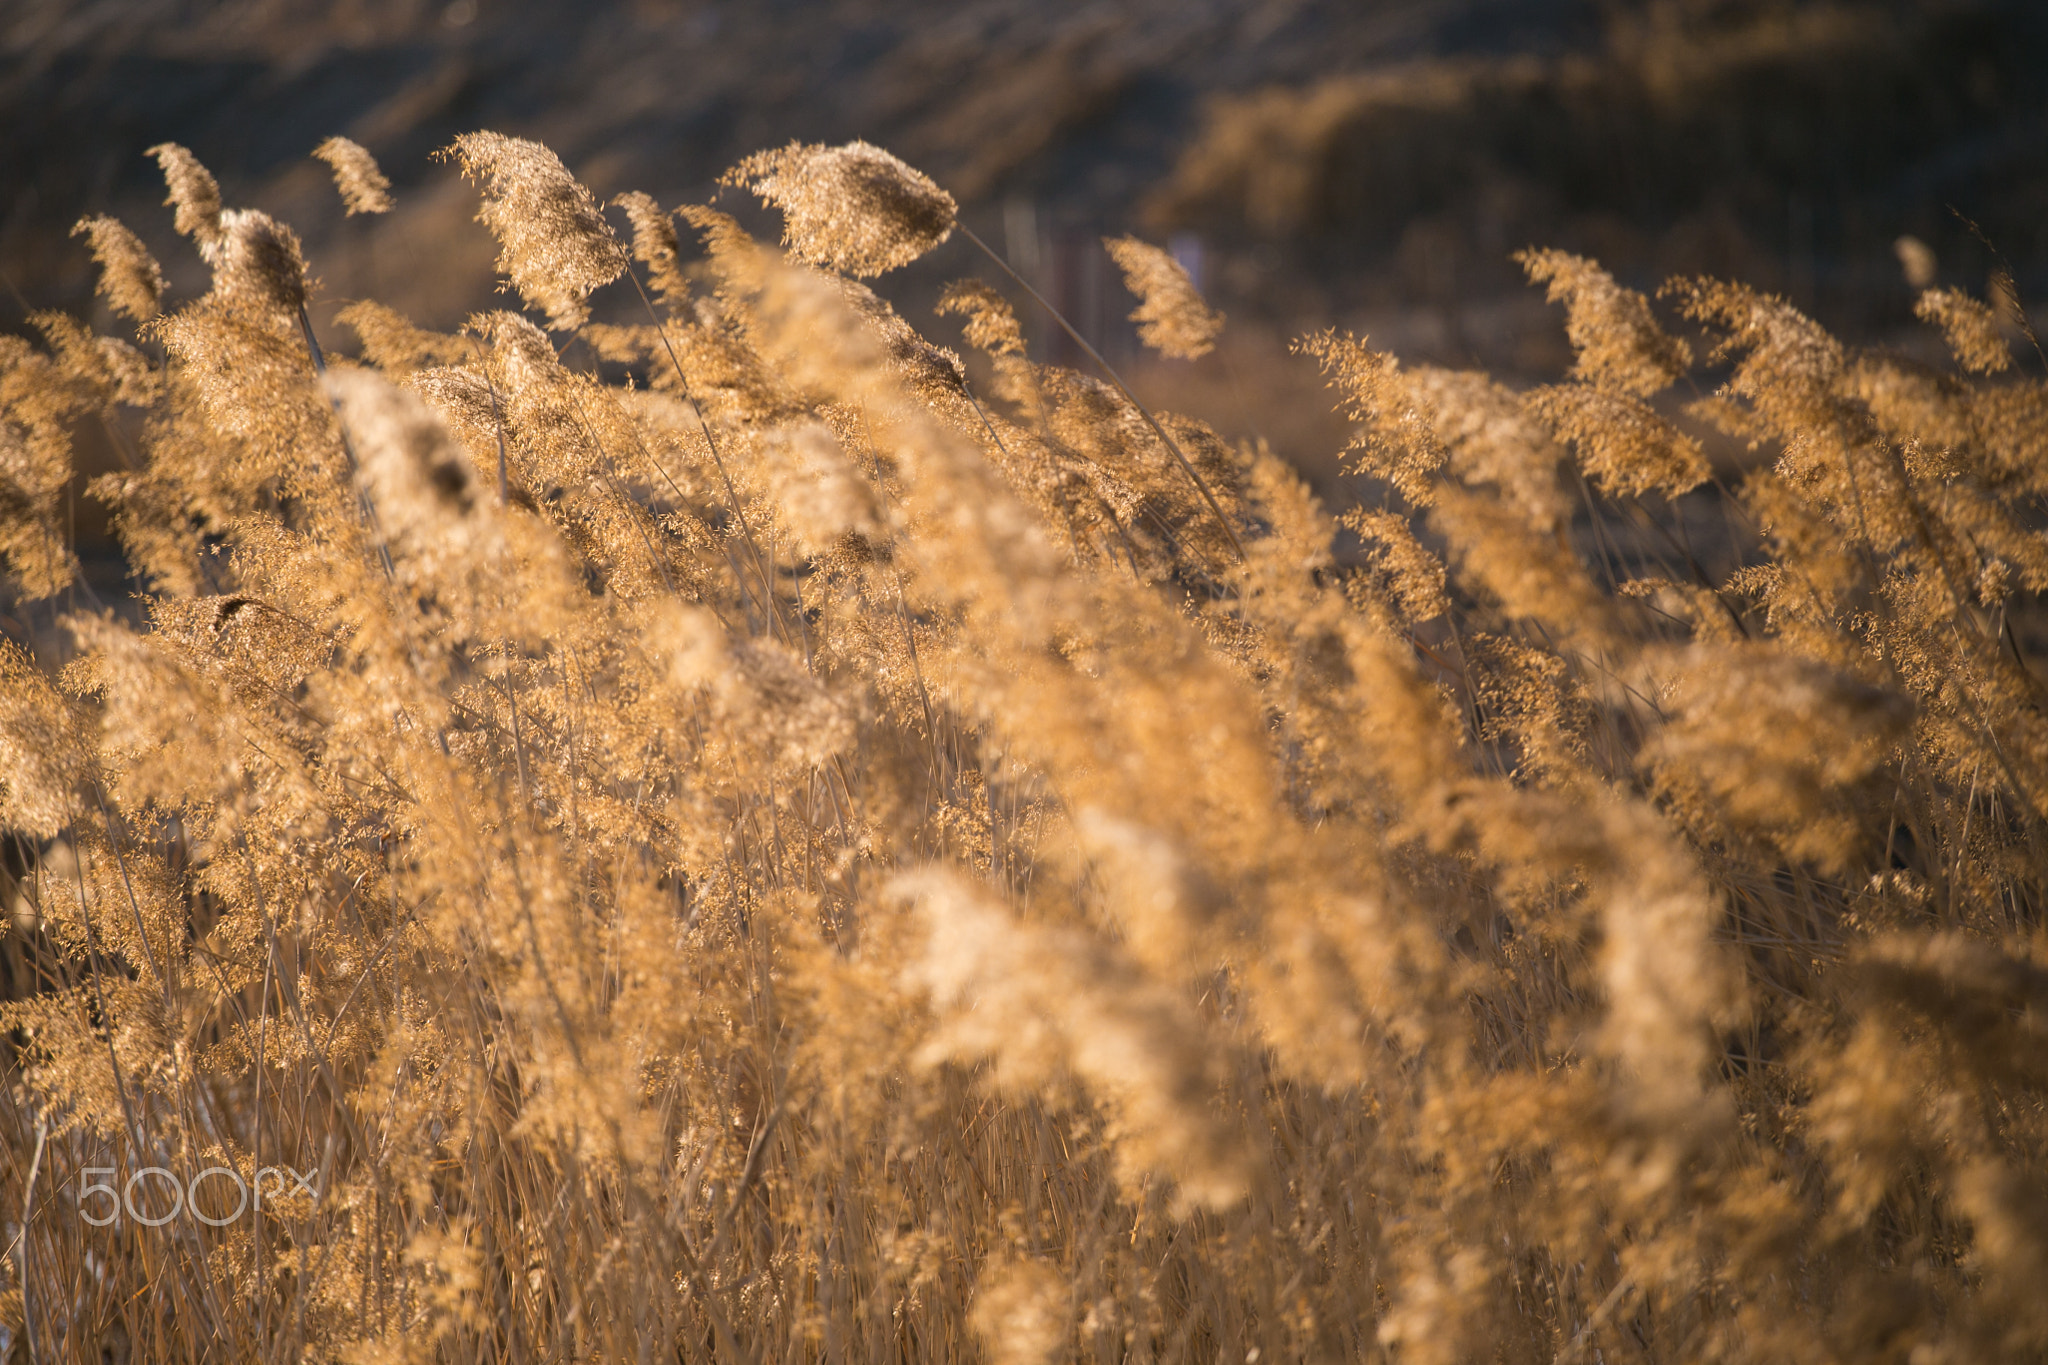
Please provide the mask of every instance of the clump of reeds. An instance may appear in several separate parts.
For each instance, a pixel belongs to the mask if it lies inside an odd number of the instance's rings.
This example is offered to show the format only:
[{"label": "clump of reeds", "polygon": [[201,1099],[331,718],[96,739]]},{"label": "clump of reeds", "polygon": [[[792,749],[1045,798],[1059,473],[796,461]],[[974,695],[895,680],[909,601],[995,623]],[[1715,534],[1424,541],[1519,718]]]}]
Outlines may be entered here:
[{"label": "clump of reeds", "polygon": [[[189,151],[159,147],[179,220],[214,268],[215,288],[158,316],[162,273],[112,219],[83,226],[145,348],[45,317],[46,346],[0,341],[0,545],[18,597],[63,625],[68,651],[0,653],[0,824],[9,833],[2,1327],[40,1360],[1802,1361],[2033,1359],[2047,1349],[2048,735],[2039,657],[2048,393],[2013,373],[1989,304],[1930,293],[1959,373],[1850,349],[1779,299],[1711,279],[1674,282],[1663,310],[1581,258],[1534,253],[1580,356],[1573,375],[1535,393],[1399,361],[1339,333],[1307,339],[1356,422],[1360,505],[1328,510],[1280,461],[1084,374],[1030,362],[1007,300],[976,280],[946,295],[996,374],[990,393],[855,276],[943,248],[955,210],[941,189],[877,148],[786,148],[732,174],[789,214],[789,256],[703,205],[672,214],[629,195],[630,253],[594,198],[539,145],[477,133],[455,144],[519,295],[630,378],[608,380],[516,311],[437,335],[367,300],[348,309],[360,356],[321,351],[303,307],[311,276],[290,228],[231,207]],[[135,466],[93,481],[147,590],[137,617],[56,605],[77,570],[63,513],[73,430],[97,413],[143,433]],[[1163,252],[1114,242],[1159,348],[1199,354],[1221,323]],[[212,1180],[169,1222],[160,1178],[104,1226],[89,1183],[153,1168]],[[644,269],[645,323],[587,323],[593,292]],[[352,210],[388,194],[366,152],[326,143]],[[1706,458],[1711,425],[1761,453],[1732,489]],[[1704,362],[1726,380],[1684,413],[1659,397]]]}]

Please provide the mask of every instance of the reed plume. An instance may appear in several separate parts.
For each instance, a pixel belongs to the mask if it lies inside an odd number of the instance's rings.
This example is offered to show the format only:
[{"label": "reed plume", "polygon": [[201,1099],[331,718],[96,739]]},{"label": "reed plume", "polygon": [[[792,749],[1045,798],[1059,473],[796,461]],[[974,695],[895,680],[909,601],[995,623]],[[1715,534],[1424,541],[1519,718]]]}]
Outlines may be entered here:
[{"label": "reed plume", "polygon": [[1212,350],[1226,318],[1210,309],[1197,291],[1185,268],[1174,258],[1153,245],[1129,236],[1104,240],[1104,245],[1123,273],[1128,289],[1140,299],[1140,307],[1129,316],[1138,323],[1140,340],[1172,359],[1196,359]]},{"label": "reed plume", "polygon": [[103,215],[81,219],[72,229],[71,235],[87,235],[94,258],[102,269],[99,290],[114,311],[138,323],[146,323],[157,315],[165,283],[160,266],[137,237],[116,219]]},{"label": "reed plume", "polygon": [[349,215],[386,213],[393,207],[389,181],[369,151],[350,139],[334,135],[323,141],[313,152],[314,157],[329,165]]},{"label": "reed plume", "polygon": [[586,296],[621,275],[629,261],[589,191],[574,179],[551,150],[537,143],[485,131],[461,136],[438,155],[456,160],[466,178],[481,187],[484,201],[478,217],[501,243],[497,267],[526,301],[546,314],[551,327],[566,330],[587,318]]},{"label": "reed plume", "polygon": [[835,147],[799,144],[747,158],[725,174],[727,183],[744,185],[785,215],[785,243],[799,259],[828,266],[859,278],[873,277],[914,261],[945,241],[954,228],[957,209],[954,199],[928,178],[881,148],[858,141]]},{"label": "reed plume", "polygon": [[191,238],[203,252],[210,252],[221,237],[222,200],[217,181],[189,149],[174,143],[164,143],[151,148],[148,154],[157,160],[166,180],[168,196],[164,203],[175,207],[174,227],[180,234]]}]

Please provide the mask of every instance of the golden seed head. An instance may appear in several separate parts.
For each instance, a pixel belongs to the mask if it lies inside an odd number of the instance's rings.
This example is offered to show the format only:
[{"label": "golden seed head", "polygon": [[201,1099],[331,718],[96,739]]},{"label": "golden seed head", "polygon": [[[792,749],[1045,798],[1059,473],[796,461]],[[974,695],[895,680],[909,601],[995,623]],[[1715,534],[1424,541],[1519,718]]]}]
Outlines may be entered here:
[{"label": "golden seed head", "polygon": [[956,224],[957,206],[952,197],[923,174],[879,147],[857,140],[841,146],[797,144],[750,157],[725,174],[724,183],[743,184],[786,215],[784,242],[798,259],[865,278],[909,264],[947,240]]},{"label": "golden seed head", "polygon": [[312,154],[330,166],[349,215],[362,213],[377,214],[388,212],[393,206],[389,182],[368,150],[348,138],[333,136],[322,142]]},{"label": "golden seed head", "polygon": [[114,311],[138,323],[147,322],[158,314],[165,281],[159,264],[135,234],[115,218],[103,215],[79,219],[70,235],[87,235],[92,253],[101,268],[100,291]]},{"label": "golden seed head", "polygon": [[212,255],[216,292],[225,298],[274,315],[294,316],[305,306],[309,283],[308,271],[296,232],[259,210],[226,210],[221,216],[220,236]]},{"label": "golden seed head", "polygon": [[1140,299],[1140,306],[1128,316],[1140,323],[1139,334],[1142,341],[1170,358],[1195,359],[1211,351],[1226,319],[1208,307],[1182,264],[1162,249],[1129,236],[1104,240],[1104,245],[1121,269],[1128,289]]},{"label": "golden seed head", "polygon": [[457,160],[464,176],[482,189],[483,204],[478,215],[501,243],[497,267],[529,305],[542,311],[554,329],[571,329],[588,318],[588,295],[623,274],[631,259],[615,237],[591,192],[573,177],[552,150],[539,143],[488,132],[465,133],[436,155]]},{"label": "golden seed head", "polygon": [[175,143],[163,143],[149,149],[148,154],[157,160],[166,179],[168,195],[164,203],[175,206],[174,226],[179,233],[192,238],[204,252],[214,247],[221,236],[222,200],[218,184],[212,175],[187,148]]}]

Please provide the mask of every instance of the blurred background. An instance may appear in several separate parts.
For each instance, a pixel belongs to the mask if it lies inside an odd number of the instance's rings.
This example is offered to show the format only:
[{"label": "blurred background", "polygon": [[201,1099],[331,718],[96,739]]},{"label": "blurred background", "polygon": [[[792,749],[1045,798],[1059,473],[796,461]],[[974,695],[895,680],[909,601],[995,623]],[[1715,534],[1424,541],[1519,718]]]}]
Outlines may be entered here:
[{"label": "blurred background", "polygon": [[[1931,248],[1939,281],[1982,291],[2002,252],[2028,300],[2048,283],[2048,2],[2016,0],[1149,0],[1061,4],[1040,0],[9,0],[0,10],[0,329],[22,330],[28,309],[59,306],[110,327],[83,244],[65,234],[81,213],[116,213],[160,255],[178,297],[204,289],[204,269],[174,233],[148,145],[184,142],[219,176],[227,203],[269,209],[304,235],[327,308],[370,294],[437,328],[493,303],[492,244],[474,219],[475,194],[429,154],[459,132],[483,127],[544,140],[600,195],[644,188],[668,205],[711,197],[717,173],[749,151],[791,141],[874,140],[927,171],[961,198],[969,223],[1135,375],[1147,400],[1210,418],[1231,435],[1264,437],[1321,480],[1345,435],[1311,365],[1287,357],[1287,340],[1322,325],[1351,327],[1409,358],[1551,379],[1569,362],[1557,313],[1523,284],[1509,253],[1535,243],[1589,253],[1641,288],[1683,271],[1733,275],[1781,292],[1849,339],[1921,349],[1895,243],[1908,233]],[[1170,247],[1232,321],[1224,347],[1201,362],[1149,363],[1135,353],[1126,298],[1098,237],[1131,230]],[[348,220],[312,147],[333,132],[366,144],[396,184],[397,212]],[[945,278],[993,271],[956,243],[880,288],[940,340],[953,335],[927,308]],[[1065,358],[1038,324],[1042,355]]]}]

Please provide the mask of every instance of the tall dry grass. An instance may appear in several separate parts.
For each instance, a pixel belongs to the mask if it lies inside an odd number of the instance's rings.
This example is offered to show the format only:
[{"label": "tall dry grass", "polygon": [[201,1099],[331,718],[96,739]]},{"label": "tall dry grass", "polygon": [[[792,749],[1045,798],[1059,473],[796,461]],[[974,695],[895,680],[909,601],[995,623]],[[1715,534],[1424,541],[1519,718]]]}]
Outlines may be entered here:
[{"label": "tall dry grass", "polygon": [[[526,304],[436,335],[367,300],[345,311],[361,353],[322,352],[297,239],[265,214],[227,208],[196,158],[161,147],[181,229],[214,265],[213,291],[159,314],[162,272],[111,219],[85,225],[135,342],[43,316],[47,347],[0,341],[6,566],[76,642],[68,656],[0,658],[0,821],[13,834],[1,1316],[18,1360],[1213,1361],[1979,1361],[2048,1351],[2048,941],[2048,715],[2024,635],[2047,588],[2048,394],[2011,370],[2003,304],[1930,294],[1961,367],[1941,374],[1844,346],[1781,300],[1710,279],[1673,282],[1660,308],[1577,257],[1522,258],[1563,309],[1577,368],[1535,393],[1398,361],[1342,334],[1305,339],[1359,426],[1352,461],[1384,498],[1332,514],[1272,455],[1132,401],[1114,378],[1031,364],[1003,293],[963,280],[942,306],[986,358],[971,370],[855,279],[955,246],[945,191],[875,147],[788,148],[730,176],[786,213],[786,254],[711,207],[622,200],[631,240],[544,147],[479,132],[453,146]],[[97,417],[141,434],[130,466],[94,482],[149,593],[142,622],[65,603],[70,433]],[[218,1175],[196,1220],[87,1222],[87,1169],[312,1173],[235,1220]],[[1220,323],[1162,252],[1114,242],[1155,345],[1205,348]],[[326,144],[351,210],[389,203],[362,148]],[[1702,423],[1760,453],[1738,488],[1715,484]],[[646,298],[644,325],[587,322],[599,288]],[[1677,423],[1667,390],[1726,373]]]}]

